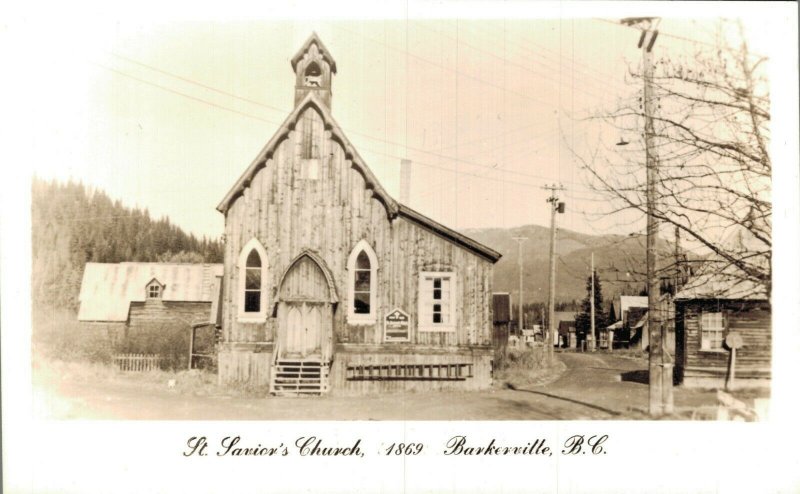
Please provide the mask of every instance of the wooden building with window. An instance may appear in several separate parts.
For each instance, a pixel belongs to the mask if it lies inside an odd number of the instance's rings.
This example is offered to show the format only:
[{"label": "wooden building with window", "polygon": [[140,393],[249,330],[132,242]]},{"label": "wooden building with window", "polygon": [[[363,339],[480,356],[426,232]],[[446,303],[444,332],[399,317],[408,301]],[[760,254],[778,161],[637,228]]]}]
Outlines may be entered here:
[{"label": "wooden building with window", "polygon": [[318,394],[329,391],[359,393],[415,389],[479,389],[489,387],[492,355],[492,275],[499,253],[416,212],[388,195],[331,115],[332,81],[338,65],[317,35],[313,34],[290,61],[296,77],[294,109],[217,207],[225,217],[225,254],[222,311],[223,340],[218,355],[220,381],[269,385],[273,395]]},{"label": "wooden building with window", "polygon": [[98,263],[88,262],[85,266],[79,297],[80,302],[78,319],[83,325],[107,331],[111,339],[119,338],[131,330],[151,329],[159,327],[185,327],[214,321],[223,270],[223,264],[211,264],[127,262],[119,263]]},{"label": "wooden building with window", "polygon": [[771,304],[763,290],[746,281],[735,282],[715,276],[705,276],[691,282],[689,287],[678,292],[675,298],[675,364],[679,378],[685,386],[717,388],[724,386],[730,370],[731,349],[726,343],[726,338],[737,333],[743,345],[737,350],[735,362],[736,386],[767,386],[771,375]]}]

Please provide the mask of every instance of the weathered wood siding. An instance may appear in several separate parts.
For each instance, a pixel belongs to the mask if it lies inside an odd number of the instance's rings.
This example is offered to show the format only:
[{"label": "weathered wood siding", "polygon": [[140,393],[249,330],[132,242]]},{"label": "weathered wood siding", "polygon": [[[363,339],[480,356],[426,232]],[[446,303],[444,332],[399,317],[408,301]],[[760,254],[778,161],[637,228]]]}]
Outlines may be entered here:
[{"label": "weathered wood siding", "polygon": [[[411,345],[439,346],[470,345],[491,345],[491,320],[492,263],[410,220],[400,217],[390,221],[383,205],[367,188],[363,177],[346,157],[340,144],[331,139],[318,112],[311,106],[302,114],[288,138],[281,142],[241,195],[233,201],[226,214],[225,231],[226,238],[223,316],[224,337],[227,342],[271,342],[275,338],[277,320],[271,314],[279,288],[277,284],[290,262],[304,250],[310,250],[324,260],[332,274],[340,302],[333,319],[334,342],[375,344],[383,342],[383,317],[396,306],[411,314]],[[419,333],[416,329],[418,274],[422,271],[454,271],[457,275],[457,291],[456,330],[448,333]],[[347,325],[347,258],[360,239],[366,239],[378,257],[377,284],[377,323],[369,326]],[[237,264],[241,248],[255,236],[267,250],[268,317],[264,323],[245,323],[237,321],[239,270]],[[305,119],[310,119],[321,150],[317,166],[317,180],[307,179],[309,162],[299,158]]]},{"label": "weathered wood siding", "polygon": [[229,343],[223,345],[218,352],[218,375],[220,383],[244,383],[255,386],[265,386],[269,384],[273,352],[273,344],[233,344]]},{"label": "weathered wood siding", "polygon": [[146,329],[162,326],[182,325],[188,328],[193,323],[198,322],[209,321],[211,306],[211,302],[175,302],[156,300],[149,300],[145,302],[132,302],[130,306],[128,326],[131,330]]},{"label": "weathered wood siding", "polygon": [[325,277],[319,266],[309,257],[303,257],[295,263],[293,267],[287,274],[283,281],[280,291],[280,296],[281,300],[302,300],[325,301],[330,300],[329,288]]},{"label": "weathered wood siding", "polygon": [[[492,381],[492,349],[479,348],[456,348],[444,349],[440,347],[408,346],[386,346],[345,344],[337,346],[335,359],[330,374],[332,392],[337,394],[358,395],[389,392],[451,390],[480,390],[490,388]],[[347,374],[347,367],[361,365],[372,366],[379,365],[383,366],[444,365],[449,364],[471,364],[472,375],[463,380],[349,380]]]},{"label": "weathered wood siding", "polygon": [[93,322],[83,321],[79,323],[81,331],[85,333],[87,338],[91,338],[95,337],[102,341],[105,341],[112,345],[124,338],[126,332],[127,324],[126,322]]},{"label": "weathered wood siding", "polygon": [[701,350],[701,316],[703,312],[723,312],[727,314],[728,331],[735,331],[742,335],[744,346],[737,350],[736,363],[736,379],[765,379],[771,376],[771,356],[772,338],[770,305],[766,302],[754,301],[697,300],[695,301],[678,301],[676,305],[676,363],[685,383],[689,385],[707,385],[722,384],[728,372],[730,351],[726,349],[719,351]]}]

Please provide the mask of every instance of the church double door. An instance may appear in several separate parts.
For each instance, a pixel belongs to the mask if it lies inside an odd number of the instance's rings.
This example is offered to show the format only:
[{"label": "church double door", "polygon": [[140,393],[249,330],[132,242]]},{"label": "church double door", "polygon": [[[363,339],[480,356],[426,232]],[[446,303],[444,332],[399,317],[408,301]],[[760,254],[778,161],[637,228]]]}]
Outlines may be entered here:
[{"label": "church double door", "polygon": [[282,358],[313,358],[322,356],[322,339],[326,329],[330,324],[330,305],[322,302],[296,301],[281,302],[279,310],[279,338]]}]

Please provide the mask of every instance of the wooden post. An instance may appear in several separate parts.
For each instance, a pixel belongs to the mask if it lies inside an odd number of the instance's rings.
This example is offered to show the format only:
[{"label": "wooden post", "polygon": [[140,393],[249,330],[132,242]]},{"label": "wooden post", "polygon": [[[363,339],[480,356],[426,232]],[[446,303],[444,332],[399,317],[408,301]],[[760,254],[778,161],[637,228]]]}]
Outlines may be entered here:
[{"label": "wooden post", "polygon": [[519,283],[518,317],[517,334],[520,335],[524,326],[523,321],[523,267],[522,248],[522,244],[528,237],[513,237],[514,240],[518,242],[518,259]]},{"label": "wooden post", "polygon": [[190,371],[192,368],[192,362],[193,350],[196,328],[193,326],[191,326],[190,331],[189,353],[188,368]]},{"label": "wooden post", "polygon": [[590,304],[591,309],[590,318],[591,323],[590,326],[590,346],[592,351],[594,351],[596,342],[595,335],[596,337],[595,320],[595,293],[594,295],[595,288],[594,279],[595,275],[594,262],[594,255],[592,251],[591,256],[591,281]]},{"label": "wooden post", "polygon": [[548,364],[552,363],[554,351],[553,345],[554,339],[554,333],[558,328],[554,328],[555,310],[556,264],[555,261],[556,241],[557,237],[556,232],[556,211],[563,213],[563,203],[560,204],[556,195],[556,191],[561,190],[565,190],[563,186],[549,185],[541,188],[551,191],[551,195],[547,200],[551,205],[551,223],[550,256],[549,291],[548,326],[547,336],[545,340],[546,350],[546,354],[548,358]]},{"label": "wooden post", "polygon": [[731,349],[730,364],[729,379],[726,388],[728,391],[735,389],[735,377],[736,349],[735,347]]},{"label": "wooden post", "polygon": [[725,341],[726,344],[731,351],[729,367],[728,379],[726,383],[726,390],[733,390],[735,387],[735,369],[737,348],[743,346],[743,340],[740,334],[735,332],[731,332],[726,336]]}]

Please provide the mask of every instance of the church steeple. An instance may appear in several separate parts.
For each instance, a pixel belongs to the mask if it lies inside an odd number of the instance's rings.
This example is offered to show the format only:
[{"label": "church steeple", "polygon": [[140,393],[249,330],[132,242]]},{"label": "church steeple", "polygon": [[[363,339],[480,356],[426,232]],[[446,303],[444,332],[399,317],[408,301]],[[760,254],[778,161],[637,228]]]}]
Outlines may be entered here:
[{"label": "church steeple", "polygon": [[296,75],[295,98],[295,105],[299,104],[309,92],[314,92],[330,109],[332,96],[332,77],[336,72],[336,63],[333,58],[316,33],[312,33],[292,59],[291,64]]}]

